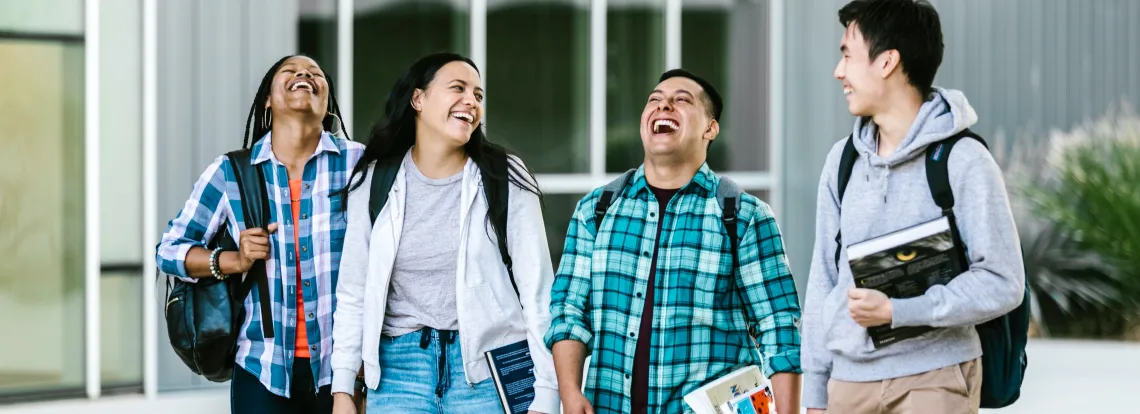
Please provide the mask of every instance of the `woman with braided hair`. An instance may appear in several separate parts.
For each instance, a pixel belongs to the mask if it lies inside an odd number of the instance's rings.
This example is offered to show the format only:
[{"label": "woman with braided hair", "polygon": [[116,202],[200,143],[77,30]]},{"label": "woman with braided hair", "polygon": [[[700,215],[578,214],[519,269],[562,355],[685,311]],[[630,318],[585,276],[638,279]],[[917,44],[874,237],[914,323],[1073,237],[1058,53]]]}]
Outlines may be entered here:
[{"label": "woman with braided hair", "polygon": [[[332,372],[330,361],[336,282],[346,226],[343,198],[340,194],[365,147],[348,139],[341,120],[332,79],[309,57],[297,55],[283,57],[270,67],[258,87],[247,119],[242,148],[249,150],[247,160],[263,174],[269,207],[267,227],[246,227],[232,158],[220,155],[200,176],[183,208],[170,223],[157,248],[156,259],[163,273],[191,282],[196,278],[242,276],[259,260],[265,260],[269,304],[263,307],[258,293],[244,297],[245,317],[238,337],[231,391],[232,413],[331,413],[330,387]],[[206,245],[227,223],[239,248],[235,251],[209,250]],[[264,329],[262,320],[272,321],[271,329]],[[262,319],[263,308],[272,318]]]}]

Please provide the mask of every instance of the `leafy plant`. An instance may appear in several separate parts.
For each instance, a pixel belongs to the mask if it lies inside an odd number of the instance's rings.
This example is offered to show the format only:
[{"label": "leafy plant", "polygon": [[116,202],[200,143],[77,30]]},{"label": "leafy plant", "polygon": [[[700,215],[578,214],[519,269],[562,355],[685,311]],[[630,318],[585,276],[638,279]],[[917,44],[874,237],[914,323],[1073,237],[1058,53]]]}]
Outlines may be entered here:
[{"label": "leafy plant", "polygon": [[1081,241],[1078,233],[1066,226],[1060,225],[1038,211],[1040,207],[1033,197],[1038,194],[1055,190],[1056,167],[1042,160],[1050,159],[1050,154],[1064,150],[1078,141],[1068,133],[1053,132],[1044,143],[1027,132],[1012,143],[1000,133],[996,135],[991,146],[995,157],[1004,172],[1011,205],[1021,241],[1026,274],[1031,290],[1031,308],[1039,333],[1048,337],[1053,327],[1061,335],[1096,336],[1113,335],[1112,323],[1101,323],[1107,320],[1118,320],[1125,278],[1114,262]]},{"label": "leafy plant", "polygon": [[1043,184],[1028,189],[1026,193],[1033,204],[1033,211],[1055,223],[1058,229],[1074,236],[1077,244],[1107,258],[1119,269],[1120,299],[1126,310],[1135,311],[1140,303],[1135,299],[1140,293],[1140,120],[1126,110],[1120,115],[1111,115],[1067,133],[1055,134],[1051,140],[1049,162],[1053,167],[1050,174],[1045,175]]}]

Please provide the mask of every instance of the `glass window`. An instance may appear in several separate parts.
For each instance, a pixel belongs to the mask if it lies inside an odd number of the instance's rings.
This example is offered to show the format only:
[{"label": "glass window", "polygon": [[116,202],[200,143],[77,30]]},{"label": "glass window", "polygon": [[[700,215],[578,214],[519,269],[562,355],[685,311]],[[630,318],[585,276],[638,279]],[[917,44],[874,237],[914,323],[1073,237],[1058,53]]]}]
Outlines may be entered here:
[{"label": "glass window", "polygon": [[[103,389],[137,389],[142,382],[143,346],[142,315],[144,311],[142,301],[142,277],[148,277],[142,273],[141,265],[130,264],[120,265],[109,265],[105,263],[101,268],[100,291],[101,298],[100,331],[100,350],[101,384]],[[160,280],[159,290],[165,288]],[[138,242],[131,245],[139,246]]]},{"label": "glass window", "polygon": [[682,67],[706,79],[716,87],[725,102],[720,122],[720,134],[709,148],[708,165],[716,171],[765,171],[768,167],[768,29],[767,2],[741,1],[707,1],[685,0],[682,10]]},{"label": "glass window", "polygon": [[0,2],[0,32],[17,33],[21,34],[72,37],[82,37],[84,29],[84,0],[40,0],[30,1],[6,0]]},{"label": "glass window", "polygon": [[82,43],[0,38],[0,78],[20,80],[6,84],[4,93],[0,95],[0,125],[6,133],[0,143],[0,229],[0,250],[5,252],[5,264],[0,267],[0,324],[7,333],[17,333],[18,339],[5,340],[0,357],[0,395],[77,390],[83,385],[84,361],[84,153],[83,83],[84,51]]},{"label": "glass window", "polygon": [[297,37],[298,53],[306,55],[316,60],[326,74],[331,75],[334,82],[340,80],[336,77],[337,71],[337,36],[338,32],[337,21],[337,0],[298,0],[299,16],[297,31]]},{"label": "glass window", "polygon": [[142,383],[143,337],[142,278],[144,274],[142,266],[142,180],[142,55],[141,42],[142,22],[141,1],[105,1],[101,3],[100,64],[100,158],[100,254],[101,258],[100,301],[100,352],[101,384],[104,389],[138,388]]},{"label": "glass window", "polygon": [[487,68],[482,68],[487,84],[487,109],[486,124],[489,138],[517,152],[535,173],[580,173],[589,171],[589,10],[578,2],[554,1],[507,1],[491,3],[487,18]]},{"label": "glass window", "polygon": [[444,51],[468,54],[469,17],[466,7],[460,8],[454,7],[451,1],[423,1],[419,0],[377,1],[357,0],[354,25],[354,106],[352,139],[366,143],[373,124],[383,117],[384,103],[392,85],[412,63],[427,54]]},{"label": "glass window", "polygon": [[664,11],[660,4],[655,5],[638,2],[633,4],[611,5],[607,13],[607,48],[606,115],[607,133],[606,170],[610,172],[621,172],[639,165],[645,160],[640,137],[640,119],[650,92],[665,69]]}]

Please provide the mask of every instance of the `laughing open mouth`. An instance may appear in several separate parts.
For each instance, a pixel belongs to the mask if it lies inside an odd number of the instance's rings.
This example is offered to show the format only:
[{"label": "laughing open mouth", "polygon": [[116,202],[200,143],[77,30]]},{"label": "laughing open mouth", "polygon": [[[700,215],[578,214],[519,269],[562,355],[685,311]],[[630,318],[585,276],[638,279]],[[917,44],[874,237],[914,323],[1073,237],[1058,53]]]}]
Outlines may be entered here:
[{"label": "laughing open mouth", "polygon": [[461,120],[470,124],[474,124],[474,116],[469,112],[457,111],[450,114],[453,118]]},{"label": "laughing open mouth", "polygon": [[654,134],[666,134],[674,132],[678,130],[679,126],[677,122],[672,120],[666,119],[659,119],[654,121],[652,125],[652,129]]},{"label": "laughing open mouth", "polygon": [[288,89],[291,91],[295,91],[301,89],[307,90],[311,93],[315,93],[316,89],[315,85],[310,81],[301,79],[293,82]]}]

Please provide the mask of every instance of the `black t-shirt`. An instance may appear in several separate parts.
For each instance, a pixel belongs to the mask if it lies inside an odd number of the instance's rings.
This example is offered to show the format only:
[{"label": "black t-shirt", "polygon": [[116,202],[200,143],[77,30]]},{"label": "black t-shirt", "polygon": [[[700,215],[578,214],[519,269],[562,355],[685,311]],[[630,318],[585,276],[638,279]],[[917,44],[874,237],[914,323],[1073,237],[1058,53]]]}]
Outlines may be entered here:
[{"label": "black t-shirt", "polygon": [[632,376],[632,414],[646,414],[647,406],[649,362],[654,305],[657,254],[661,243],[660,236],[666,208],[669,202],[679,189],[661,189],[649,186],[659,203],[659,216],[657,230],[657,241],[654,248],[646,291],[643,311],[634,356],[634,366]]}]

